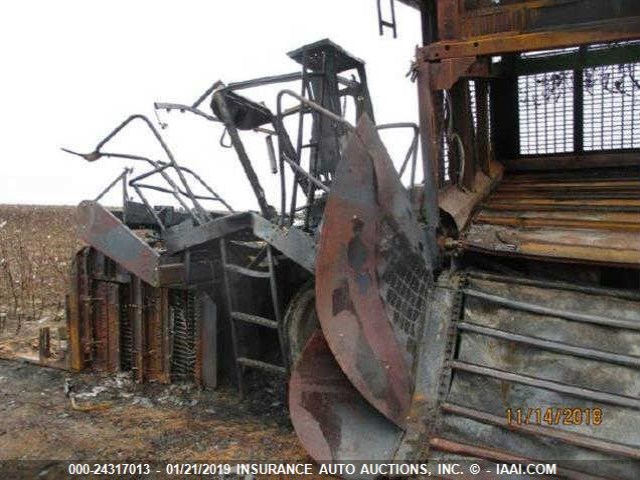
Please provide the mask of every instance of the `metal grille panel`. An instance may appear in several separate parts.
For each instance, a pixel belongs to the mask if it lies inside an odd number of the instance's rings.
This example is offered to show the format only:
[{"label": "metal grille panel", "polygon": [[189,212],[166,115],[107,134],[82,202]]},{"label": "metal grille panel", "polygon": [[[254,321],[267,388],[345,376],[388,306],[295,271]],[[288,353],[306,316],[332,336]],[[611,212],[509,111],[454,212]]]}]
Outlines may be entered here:
[{"label": "metal grille panel", "polygon": [[640,79],[640,63],[632,63],[589,68],[584,71],[584,151],[640,148],[640,94],[640,82],[635,79]]},{"label": "metal grille panel", "polygon": [[561,153],[574,151],[574,128],[573,121],[574,111],[573,88],[573,72],[568,70],[530,75],[525,75],[518,77],[518,91],[520,138],[520,155]]}]

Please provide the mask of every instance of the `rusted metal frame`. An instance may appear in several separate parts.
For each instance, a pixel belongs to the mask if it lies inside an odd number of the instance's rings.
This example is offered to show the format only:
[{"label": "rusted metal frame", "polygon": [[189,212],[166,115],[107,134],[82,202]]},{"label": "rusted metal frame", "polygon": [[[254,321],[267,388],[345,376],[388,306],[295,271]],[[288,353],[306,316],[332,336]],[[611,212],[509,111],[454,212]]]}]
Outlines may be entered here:
[{"label": "rusted metal frame", "polygon": [[411,159],[410,189],[415,185],[415,179],[417,163],[417,149],[420,132],[420,130],[417,124],[409,122],[399,122],[397,123],[392,123],[379,125],[375,126],[377,130],[393,129],[400,128],[411,128],[414,132],[410,146],[405,156],[404,160],[398,173],[399,177],[402,177]]},{"label": "rusted metal frame", "polygon": [[513,431],[556,439],[571,445],[585,448],[602,453],[622,456],[635,459],[640,459],[640,449],[631,447],[615,442],[601,440],[595,437],[540,425],[524,423],[516,423],[506,424],[504,416],[495,415],[471,408],[449,403],[445,403],[440,406],[445,413],[461,416],[484,423],[496,426]]},{"label": "rusted metal frame", "polygon": [[180,204],[192,217],[199,224],[203,223],[202,219],[193,213],[192,209],[184,202],[180,195],[179,188],[171,178],[164,170],[161,166],[166,165],[164,162],[155,161],[143,156],[122,153],[102,152],[95,151],[88,154],[83,154],[64,148],[62,150],[68,153],[79,156],[90,162],[94,161],[102,157],[111,158],[120,158],[129,160],[142,161],[147,162],[157,170],[172,188],[174,190],[173,195]]},{"label": "rusted metal frame", "polygon": [[[320,105],[324,105],[326,101],[327,89],[327,61],[326,52],[323,52],[321,73],[320,82],[321,87]],[[307,191],[307,202],[304,211],[304,229],[309,230],[311,210],[310,206],[314,204],[316,190],[309,185]],[[318,142],[314,145],[310,144],[311,147],[316,149],[310,151],[310,167],[309,172],[314,178],[319,177],[318,172],[318,153],[319,137]],[[312,113],[314,125],[320,125],[320,114],[316,112]],[[307,77],[307,87],[310,99],[313,97],[313,90]],[[303,66],[303,71],[306,70],[306,66],[307,54],[305,54],[305,60]],[[295,209],[292,213],[292,223],[295,213]],[[282,345],[287,344],[285,339]]]},{"label": "rusted metal frame", "polygon": [[[354,127],[346,120],[305,97],[301,96],[290,90],[285,89],[279,92],[277,96],[277,116],[280,120],[276,121],[281,124],[281,120],[283,115],[282,102],[282,98],[286,95],[291,96],[296,99],[304,106],[316,112],[344,125],[348,130],[353,131]],[[283,180],[284,172],[283,167],[285,162],[289,164],[294,170],[305,178],[312,182],[319,188],[328,192],[328,187],[319,180],[313,177],[294,161],[299,158],[296,153],[296,159],[289,159],[287,153],[281,146],[280,150],[281,178],[281,199],[283,218],[286,207],[286,191],[283,184]]]},{"label": "rusted metal frame", "polygon": [[615,23],[610,20],[578,25],[572,28],[568,28],[518,34],[492,35],[474,37],[463,40],[453,40],[460,35],[448,38],[442,37],[442,41],[423,47],[422,54],[426,60],[439,60],[448,58],[493,55],[570,47],[597,42],[608,42],[637,39],[640,35],[640,17],[630,17],[615,19]]},{"label": "rusted metal frame", "polygon": [[559,353],[571,355],[636,368],[640,367],[640,357],[629,355],[625,355],[571,345],[566,343],[525,335],[517,334],[505,331],[464,322],[458,324],[459,330],[475,333],[488,336],[495,338],[524,344]]},{"label": "rusted metal frame", "polygon": [[485,6],[472,8],[467,8],[468,0],[461,0],[459,14],[461,27],[459,33],[455,38],[471,38],[485,36],[506,34],[514,32],[525,33],[543,30],[563,30],[580,26],[586,26],[594,23],[602,25],[613,25],[622,18],[633,17],[640,15],[640,9],[635,1],[623,0],[610,0],[605,2],[597,0],[504,0],[499,2],[484,0]]},{"label": "rusted metal frame", "polygon": [[227,130],[239,160],[243,168],[258,202],[261,213],[265,217],[270,219],[273,215],[273,210],[267,202],[264,191],[256,174],[237,129],[229,112],[227,104],[221,91],[216,91],[213,95],[213,99],[222,115],[222,120]]},{"label": "rusted metal frame", "polygon": [[[453,376],[453,372],[452,363],[457,354],[458,336],[458,324],[463,317],[464,309],[464,295],[463,290],[467,283],[467,277],[463,274],[459,274],[454,280],[453,288],[454,290],[453,298],[447,331],[446,345],[444,351],[444,361],[440,368],[439,379],[435,394],[436,398],[436,405],[442,405],[448,396],[451,387]],[[434,437],[442,430],[443,424],[442,408],[437,408],[433,419],[429,424],[426,434],[427,438]],[[428,458],[430,444],[425,442],[420,453],[420,458]]]},{"label": "rusted metal frame", "polygon": [[459,361],[451,361],[449,366],[454,370],[462,371],[478,375],[534,387],[565,394],[576,397],[596,402],[600,402],[613,405],[640,410],[640,399],[585,388],[559,382],[514,373]]},{"label": "rusted metal frame", "polygon": [[93,346],[94,342],[93,333],[93,310],[92,306],[94,281],[90,278],[90,260],[92,257],[92,250],[88,248],[82,251],[81,271],[79,276],[80,280],[80,292],[79,299],[81,303],[80,341],[81,349],[81,355],[83,366],[92,366],[93,362]]},{"label": "rusted metal frame", "polygon": [[549,289],[556,289],[565,290],[597,295],[603,295],[618,298],[640,301],[640,292],[628,290],[620,290],[602,287],[581,285],[574,283],[561,282],[544,279],[527,278],[502,275],[472,270],[467,272],[468,276],[471,278],[498,282],[518,284]]},{"label": "rusted metal frame", "polygon": [[[98,202],[102,198],[115,186],[118,182],[123,181],[123,185],[126,185],[126,181],[127,175],[134,170],[129,168],[124,168],[123,172],[118,175],[95,199],[94,201]],[[126,199],[126,189],[124,195]],[[124,202],[123,205],[124,207]]]},{"label": "rusted metal frame", "polygon": [[435,269],[439,265],[440,251],[437,241],[437,232],[440,220],[438,201],[440,158],[438,146],[438,137],[440,133],[436,120],[435,111],[434,93],[431,89],[431,75],[429,65],[422,61],[417,67],[418,93],[422,155],[424,182],[424,201],[421,207],[422,219],[426,225],[426,251],[430,259],[430,263]]},{"label": "rusted metal frame", "polygon": [[[173,193],[171,190],[153,185],[148,184],[136,183],[135,185],[141,189],[148,189],[164,193]],[[193,198],[200,200],[206,200],[217,201],[216,197],[200,195],[194,195]]]},{"label": "rusted metal frame", "polygon": [[295,162],[289,159],[285,154],[282,158],[296,173],[303,176],[319,188],[326,192],[330,191],[329,187],[328,187],[319,180],[315,178],[305,171],[303,167],[300,166]]},{"label": "rusted metal frame", "polygon": [[142,201],[146,208],[153,217],[156,222],[162,231],[166,230],[166,227],[155,210],[151,205],[143,194],[140,187],[134,184],[132,187],[138,196]]},{"label": "rusted metal frame", "polygon": [[515,300],[491,294],[470,288],[465,288],[465,294],[472,297],[477,298],[510,308],[522,311],[530,312],[542,315],[552,316],[578,322],[587,323],[617,328],[622,328],[636,331],[640,331],[640,322],[630,321],[632,320],[617,319],[590,314],[569,311],[540,305],[528,302]]},{"label": "rusted metal frame", "polygon": [[636,63],[640,57],[640,45],[635,44],[627,45],[618,45],[614,44],[609,48],[594,50],[589,50],[583,46],[583,52],[561,53],[556,55],[540,58],[534,58],[518,57],[513,65],[515,75],[526,75],[564,70],[579,70],[591,67],[629,63]]},{"label": "rusted metal frame", "polygon": [[196,173],[192,170],[186,167],[180,167],[180,169],[189,174],[199,181],[202,186],[213,196],[215,197],[215,200],[223,204],[229,211],[233,213],[234,211],[232,207],[216,192]]},{"label": "rusted metal frame", "polygon": [[[461,443],[442,438],[431,438],[428,443],[434,450],[458,454],[475,458],[481,458],[494,461],[515,464],[522,464],[541,463],[544,461],[518,456],[498,449],[479,447]],[[606,480],[605,478],[588,474],[578,471],[557,467],[557,473],[570,480]]]},{"label": "rusted metal frame", "polygon": [[391,21],[384,20],[383,17],[381,4],[381,0],[377,0],[378,23],[379,29],[379,35],[383,36],[385,27],[392,29],[393,34],[393,38],[397,38],[397,26],[395,10],[395,0],[389,0],[391,16]]},{"label": "rusted metal frame", "polygon": [[437,21],[438,40],[446,40],[460,37],[461,25],[462,18],[461,17],[462,12],[459,0],[437,0],[432,3],[436,3],[435,13]]},{"label": "rusted metal frame", "polygon": [[[80,262],[84,254],[78,253],[73,262],[73,266],[70,278],[71,287],[67,298],[68,312],[70,364],[71,369],[78,371],[84,369],[84,359],[82,353],[82,324],[83,310],[81,302],[81,267]],[[89,249],[86,246],[83,250]]]},{"label": "rusted metal frame", "polygon": [[[186,167],[179,166],[178,168],[184,172],[189,174],[197,180],[213,197],[207,197],[199,195],[193,195],[194,198],[199,199],[203,199],[217,201],[223,204],[229,211],[233,212],[233,210],[220,195],[216,192],[197,174],[192,170]],[[150,159],[145,159],[155,167],[154,169],[138,176],[130,180],[130,186],[157,173],[161,173],[173,165],[168,163],[159,161],[154,161]],[[176,192],[190,199],[189,193],[176,186],[174,191],[165,189],[159,191],[172,194],[176,197]],[[149,188],[159,188],[157,187],[153,187],[139,184],[140,187]]]},{"label": "rusted metal frame", "polygon": [[463,78],[487,78],[495,76],[490,63],[490,57],[464,57],[447,59],[437,62],[428,62],[432,74],[431,79],[431,90],[450,90],[457,81]]},{"label": "rusted metal frame", "polygon": [[[208,215],[203,207],[193,197],[193,193],[190,188],[188,183],[177,163],[173,154],[164,140],[158,131],[149,119],[145,115],[136,114],[129,117],[123,122],[98,144],[95,149],[95,152],[99,154],[103,146],[107,143],[124,128],[130,123],[135,120],[139,120],[146,124],[164,151],[171,165],[175,170],[185,190],[189,195],[196,210],[204,219],[207,219]],[[170,177],[163,175],[166,179]]]},{"label": "rusted metal frame", "polygon": [[250,214],[251,216],[253,234],[257,237],[265,241],[287,257],[302,267],[309,272],[313,274],[315,270],[316,252],[316,243],[309,235],[297,228],[282,228],[256,214]]},{"label": "rusted metal frame", "polygon": [[[300,109],[298,116],[298,131],[296,149],[296,156],[295,163],[301,168],[302,156],[302,149],[304,129],[304,117],[305,113],[304,109]],[[290,214],[289,222],[292,227],[295,219],[295,210],[297,201],[298,183],[298,170],[294,169],[291,197]],[[306,92],[311,97],[311,89],[309,85],[307,67],[306,68],[307,56],[305,52],[302,68],[301,92],[299,96],[304,97]],[[309,184],[307,193],[312,190],[311,186]],[[326,60],[323,54],[323,63]]]},{"label": "rusted metal frame", "polygon": [[538,201],[516,202],[514,200],[506,201],[498,201],[492,202],[490,199],[485,207],[490,210],[501,211],[529,211],[533,210],[547,212],[559,211],[560,212],[574,212],[579,208],[593,212],[640,212],[640,205],[625,205],[617,204],[611,205],[595,203],[603,200],[585,201],[581,204],[579,200],[566,201],[565,199],[566,204],[546,202],[541,202],[539,198]]}]

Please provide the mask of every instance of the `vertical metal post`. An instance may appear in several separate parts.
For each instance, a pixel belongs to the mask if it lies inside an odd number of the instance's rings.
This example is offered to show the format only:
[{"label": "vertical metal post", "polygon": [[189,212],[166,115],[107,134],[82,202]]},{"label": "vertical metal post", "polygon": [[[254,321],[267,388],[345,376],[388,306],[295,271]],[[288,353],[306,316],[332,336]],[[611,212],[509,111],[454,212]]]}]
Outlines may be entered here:
[{"label": "vertical metal post", "polygon": [[439,262],[439,248],[437,242],[437,229],[439,225],[438,190],[438,146],[437,137],[439,133],[435,119],[435,111],[430,78],[430,63],[418,58],[418,88],[421,138],[425,189],[423,209],[426,225],[426,242],[427,246],[426,253],[429,258],[431,267],[435,268]]}]

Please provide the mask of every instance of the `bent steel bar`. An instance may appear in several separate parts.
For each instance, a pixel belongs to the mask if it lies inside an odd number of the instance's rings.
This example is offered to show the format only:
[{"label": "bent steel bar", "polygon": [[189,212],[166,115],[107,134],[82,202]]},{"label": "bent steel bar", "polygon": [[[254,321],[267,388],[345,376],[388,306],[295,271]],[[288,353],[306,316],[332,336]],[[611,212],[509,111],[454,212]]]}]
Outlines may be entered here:
[{"label": "bent steel bar", "polygon": [[400,122],[398,123],[393,123],[378,125],[376,127],[378,131],[387,129],[410,128],[413,130],[413,134],[412,141],[400,169],[398,174],[401,179],[411,159],[410,185],[412,188],[415,184],[415,180],[417,160],[417,148],[420,130],[417,124],[409,122]]},{"label": "bent steel bar", "polygon": [[223,122],[218,118],[191,106],[177,103],[154,102],[154,109],[159,110],[171,111],[172,110],[177,110],[181,112],[189,112],[213,122]]},{"label": "bent steel bar", "polygon": [[[126,183],[126,176],[134,171],[130,168],[125,168],[122,173],[119,174],[100,194],[96,197],[94,201],[98,202],[102,198],[119,182],[123,179]],[[126,198],[126,192],[123,192],[123,194]]]},{"label": "bent steel bar", "polygon": [[171,164],[174,168],[184,188],[188,194],[197,212],[198,216],[204,219],[209,218],[205,210],[193,196],[193,192],[191,191],[190,187],[178,165],[173,154],[160,134],[150,120],[146,116],[138,114],[130,116],[115,129],[97,145],[95,151],[99,153],[103,146],[107,143],[125,127],[135,120],[139,120],[145,123],[161,146]]}]

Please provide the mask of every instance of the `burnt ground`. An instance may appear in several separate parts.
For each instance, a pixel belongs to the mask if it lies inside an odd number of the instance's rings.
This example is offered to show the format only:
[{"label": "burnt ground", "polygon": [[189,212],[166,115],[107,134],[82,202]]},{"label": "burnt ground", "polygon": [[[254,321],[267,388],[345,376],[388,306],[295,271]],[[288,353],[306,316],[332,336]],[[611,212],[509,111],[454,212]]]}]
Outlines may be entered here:
[{"label": "burnt ground", "polygon": [[135,384],[127,375],[102,376],[90,373],[73,373],[59,369],[39,366],[24,360],[38,361],[38,329],[44,326],[51,327],[52,364],[60,357],[60,347],[65,347],[58,335],[58,327],[65,327],[64,298],[71,258],[80,245],[75,235],[75,209],[70,207],[25,206],[0,205],[0,461],[17,460],[41,461],[28,476],[5,472],[0,463],[0,479],[27,478],[67,478],[60,461],[88,462],[95,461],[123,462],[130,461],[197,461],[210,462],[241,461],[266,462],[281,460],[292,462],[310,462],[289,421],[283,388],[263,381],[242,402],[233,388],[225,387],[212,391],[202,391],[190,385]]},{"label": "burnt ground", "polygon": [[299,444],[288,418],[282,391],[265,385],[255,389],[241,402],[235,390],[224,387],[215,391],[202,391],[190,385],[135,384],[128,375],[120,374],[106,376],[86,373],[75,374],[59,369],[43,367],[19,360],[0,360],[0,460],[41,460],[33,474],[42,478],[64,478],[65,463],[57,465],[55,461],[91,462],[147,462],[151,461],[220,463],[241,461],[250,462],[272,462],[277,460],[306,463],[311,461]]}]

